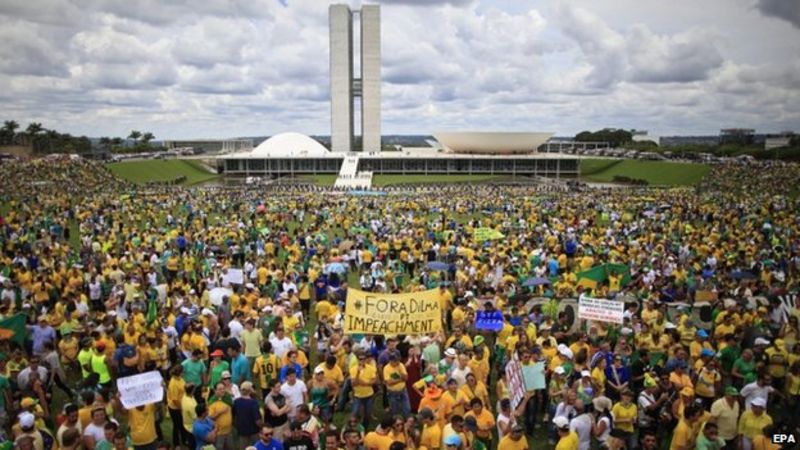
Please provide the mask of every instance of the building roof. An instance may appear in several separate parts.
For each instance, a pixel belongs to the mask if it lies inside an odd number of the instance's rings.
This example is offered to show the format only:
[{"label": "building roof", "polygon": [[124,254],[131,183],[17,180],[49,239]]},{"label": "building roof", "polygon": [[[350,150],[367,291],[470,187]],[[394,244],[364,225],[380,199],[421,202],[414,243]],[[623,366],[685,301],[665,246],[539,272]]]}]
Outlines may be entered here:
[{"label": "building roof", "polygon": [[479,153],[492,154],[525,153],[535,152],[539,146],[545,143],[555,133],[539,132],[438,132],[433,135],[449,153]]},{"label": "building roof", "polygon": [[266,157],[323,157],[329,155],[329,150],[317,141],[310,137],[296,132],[287,132],[275,135],[260,144],[251,152],[251,156]]}]

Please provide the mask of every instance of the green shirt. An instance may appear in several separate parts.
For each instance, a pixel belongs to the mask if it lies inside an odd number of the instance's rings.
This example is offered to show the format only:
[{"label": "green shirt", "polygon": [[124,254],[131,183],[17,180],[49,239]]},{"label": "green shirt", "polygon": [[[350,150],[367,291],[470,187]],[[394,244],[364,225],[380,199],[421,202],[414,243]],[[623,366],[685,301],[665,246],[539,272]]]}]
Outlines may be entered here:
[{"label": "green shirt", "polygon": [[737,369],[740,374],[744,376],[744,384],[751,383],[757,379],[757,375],[755,369],[755,360],[748,362],[741,358],[736,360],[733,366],[734,369]]},{"label": "green shirt", "polygon": [[191,359],[187,359],[181,364],[184,369],[184,381],[187,383],[191,383],[197,386],[202,386],[202,378],[206,371],[206,366],[204,362],[199,360],[196,362]]},{"label": "green shirt", "polygon": [[213,387],[221,380],[222,376],[222,372],[226,371],[230,371],[230,366],[228,362],[222,359],[221,362],[211,369],[209,386]]},{"label": "green shirt", "polygon": [[715,441],[712,441],[706,438],[702,431],[697,437],[695,450],[720,450],[725,447],[726,443],[721,437],[717,437]]},{"label": "green shirt", "polygon": [[6,405],[5,402],[6,401],[5,392],[10,389],[10,384],[7,377],[0,375],[0,410],[5,410]]}]

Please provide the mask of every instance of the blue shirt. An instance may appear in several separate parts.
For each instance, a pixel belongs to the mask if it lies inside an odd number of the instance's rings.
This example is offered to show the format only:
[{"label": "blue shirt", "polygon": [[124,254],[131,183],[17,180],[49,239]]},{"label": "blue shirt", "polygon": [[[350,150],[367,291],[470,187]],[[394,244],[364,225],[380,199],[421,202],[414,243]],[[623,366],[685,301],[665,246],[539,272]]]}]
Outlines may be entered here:
[{"label": "blue shirt", "polygon": [[232,359],[231,364],[232,378],[231,382],[238,385],[245,381],[252,381],[251,373],[250,369],[249,362],[245,356],[240,353],[236,358]]},{"label": "blue shirt", "polygon": [[282,443],[272,438],[271,438],[269,443],[265,444],[260,438],[254,445],[257,450],[283,450],[283,446]]},{"label": "blue shirt", "polygon": [[196,443],[195,449],[198,450],[202,449],[202,447],[209,444],[206,440],[207,435],[212,432],[214,428],[214,422],[209,416],[204,419],[197,419],[193,422],[192,433],[195,439]]},{"label": "blue shirt", "polygon": [[261,418],[258,401],[252,398],[246,397],[240,397],[233,401],[234,427],[240,436],[247,436],[256,434],[260,431],[257,423]]},{"label": "blue shirt", "polygon": [[281,383],[285,382],[286,378],[288,372],[293,369],[298,379],[302,379],[302,367],[297,363],[290,363],[289,364],[282,366],[279,377]]}]

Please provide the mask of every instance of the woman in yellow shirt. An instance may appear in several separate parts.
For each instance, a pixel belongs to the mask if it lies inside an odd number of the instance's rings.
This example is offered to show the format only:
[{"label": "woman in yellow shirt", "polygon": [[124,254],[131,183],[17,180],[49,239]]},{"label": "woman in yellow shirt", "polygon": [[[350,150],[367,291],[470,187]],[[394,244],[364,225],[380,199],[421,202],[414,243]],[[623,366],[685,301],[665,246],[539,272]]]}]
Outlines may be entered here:
[{"label": "woman in yellow shirt", "polygon": [[611,411],[614,421],[614,425],[618,428],[628,433],[633,433],[634,429],[634,423],[637,417],[637,406],[632,403],[634,393],[629,390],[624,390],[621,394],[621,401],[614,405]]}]

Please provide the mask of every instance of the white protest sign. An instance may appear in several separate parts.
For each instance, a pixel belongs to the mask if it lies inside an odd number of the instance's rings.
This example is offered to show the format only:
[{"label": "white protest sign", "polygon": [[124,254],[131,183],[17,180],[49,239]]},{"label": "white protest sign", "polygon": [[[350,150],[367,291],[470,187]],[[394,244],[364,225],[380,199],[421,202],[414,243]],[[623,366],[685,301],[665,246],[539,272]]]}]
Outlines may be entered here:
[{"label": "white protest sign", "polygon": [[140,406],[160,402],[162,401],[164,396],[163,381],[161,374],[157,371],[152,371],[144,373],[117,379],[117,387],[120,394],[120,399],[123,406],[127,409],[131,409]]},{"label": "white protest sign", "polygon": [[227,282],[229,284],[244,284],[244,270],[235,268],[229,268],[223,278],[223,282]]},{"label": "white protest sign", "polygon": [[578,319],[604,322],[622,324],[624,312],[624,302],[594,298],[586,296],[579,297]]},{"label": "white protest sign", "polygon": [[517,356],[516,351],[507,363],[505,368],[506,376],[512,409],[515,409],[523,399],[526,391],[522,374],[522,369]]}]

